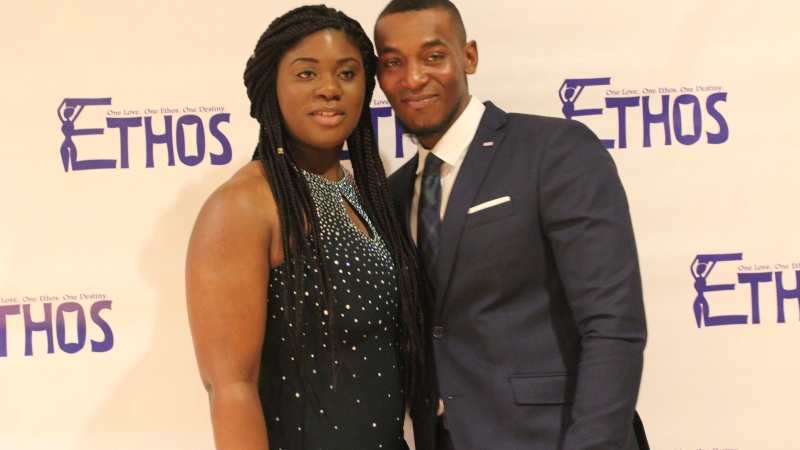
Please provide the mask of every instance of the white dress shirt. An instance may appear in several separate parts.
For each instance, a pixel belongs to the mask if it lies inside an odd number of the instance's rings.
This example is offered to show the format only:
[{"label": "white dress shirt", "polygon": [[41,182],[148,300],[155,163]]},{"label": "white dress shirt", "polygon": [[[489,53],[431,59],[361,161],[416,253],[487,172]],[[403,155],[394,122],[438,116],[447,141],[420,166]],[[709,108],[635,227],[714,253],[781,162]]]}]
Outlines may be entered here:
[{"label": "white dress shirt", "polygon": [[[444,218],[448,200],[458,173],[472,141],[476,133],[486,107],[476,97],[471,96],[467,107],[440,139],[430,150],[424,148],[421,143],[417,144],[419,156],[410,214],[410,224],[412,239],[417,242],[418,207],[421,187],[421,176],[427,156],[432,152],[443,161],[440,169],[441,191],[440,220]],[[440,398],[437,416],[442,416],[444,412],[444,402]]]},{"label": "white dress shirt", "polygon": [[472,95],[466,108],[431,150],[426,149],[419,143],[417,144],[419,156],[410,214],[410,229],[413,241],[417,242],[417,226],[418,208],[421,184],[421,176],[427,156],[432,152],[444,162],[440,168],[441,186],[441,194],[440,219],[444,218],[449,197],[460,168],[479,126],[485,107],[475,96]]}]

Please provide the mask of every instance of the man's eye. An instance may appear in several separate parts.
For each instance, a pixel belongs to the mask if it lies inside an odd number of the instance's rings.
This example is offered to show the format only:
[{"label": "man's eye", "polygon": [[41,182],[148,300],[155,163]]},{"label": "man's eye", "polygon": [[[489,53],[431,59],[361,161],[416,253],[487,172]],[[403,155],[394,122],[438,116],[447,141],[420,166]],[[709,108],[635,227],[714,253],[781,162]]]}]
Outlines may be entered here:
[{"label": "man's eye", "polygon": [[444,59],[444,55],[440,54],[433,54],[428,57],[428,59],[431,61],[439,61],[443,59]]},{"label": "man's eye", "polygon": [[399,66],[399,61],[395,60],[389,60],[383,63],[387,67],[395,67]]}]

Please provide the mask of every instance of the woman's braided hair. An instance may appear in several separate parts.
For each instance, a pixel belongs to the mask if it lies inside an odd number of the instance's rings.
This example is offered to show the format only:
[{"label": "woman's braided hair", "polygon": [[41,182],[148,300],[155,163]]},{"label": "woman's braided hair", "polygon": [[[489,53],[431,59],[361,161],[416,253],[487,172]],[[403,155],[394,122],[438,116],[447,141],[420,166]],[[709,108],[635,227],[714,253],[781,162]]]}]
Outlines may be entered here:
[{"label": "woman's braided hair", "polygon": [[[332,352],[338,351],[332,321],[326,319],[321,310],[333,311],[334,295],[322,253],[319,218],[303,176],[295,169],[295,162],[278,103],[276,84],[278,66],[283,55],[307,36],[323,29],[335,29],[343,32],[363,56],[366,91],[363,108],[358,124],[346,141],[357,187],[365,210],[393,257],[401,308],[401,344],[406,401],[410,401],[418,390],[418,380],[422,379],[424,352],[422,315],[420,301],[418,264],[412,249],[404,237],[392,206],[384,169],[377,149],[369,106],[374,88],[377,62],[372,43],[358,22],[340,12],[322,5],[299,7],[274,20],[260,38],[244,72],[244,81],[251,104],[251,114],[260,124],[259,142],[254,157],[262,163],[279,211],[285,267],[283,278],[287,317],[291,321],[292,341],[296,349],[298,366],[302,377],[307,375],[307,362],[301,349],[305,346],[308,318],[304,312],[304,264],[310,264],[318,278],[315,282],[321,289],[320,308],[315,312],[319,335],[326,334]],[[302,255],[311,255],[309,262]]]}]

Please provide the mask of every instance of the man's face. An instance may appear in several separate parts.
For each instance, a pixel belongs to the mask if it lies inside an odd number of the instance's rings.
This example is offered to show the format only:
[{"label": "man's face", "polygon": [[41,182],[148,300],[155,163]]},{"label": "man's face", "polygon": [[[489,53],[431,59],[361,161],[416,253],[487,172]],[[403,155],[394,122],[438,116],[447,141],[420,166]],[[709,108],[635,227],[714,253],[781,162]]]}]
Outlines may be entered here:
[{"label": "man's face", "polygon": [[417,136],[425,148],[431,148],[467,106],[469,97],[466,75],[474,73],[478,62],[477,47],[474,41],[464,44],[463,37],[448,11],[441,8],[433,8],[420,11],[411,11],[387,15],[378,20],[375,30],[376,45],[379,57],[378,83],[407,131]]}]

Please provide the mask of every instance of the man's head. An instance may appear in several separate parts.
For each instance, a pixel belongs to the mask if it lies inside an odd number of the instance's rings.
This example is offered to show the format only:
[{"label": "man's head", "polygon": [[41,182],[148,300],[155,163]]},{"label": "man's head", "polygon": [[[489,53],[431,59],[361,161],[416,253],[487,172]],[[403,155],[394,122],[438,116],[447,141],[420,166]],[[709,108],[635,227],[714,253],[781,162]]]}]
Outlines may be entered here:
[{"label": "man's head", "polygon": [[473,41],[467,42],[464,26],[457,8],[449,0],[392,0],[380,15],[375,27],[375,38],[379,58],[378,71],[378,81],[406,131],[416,136],[426,148],[431,148],[447,130],[466,107],[470,97],[466,75],[475,73],[478,61],[477,44]]}]

